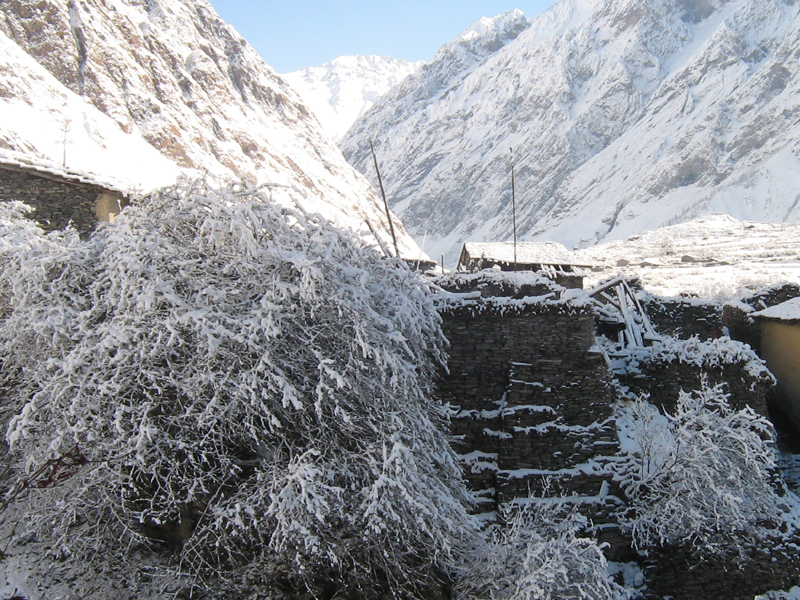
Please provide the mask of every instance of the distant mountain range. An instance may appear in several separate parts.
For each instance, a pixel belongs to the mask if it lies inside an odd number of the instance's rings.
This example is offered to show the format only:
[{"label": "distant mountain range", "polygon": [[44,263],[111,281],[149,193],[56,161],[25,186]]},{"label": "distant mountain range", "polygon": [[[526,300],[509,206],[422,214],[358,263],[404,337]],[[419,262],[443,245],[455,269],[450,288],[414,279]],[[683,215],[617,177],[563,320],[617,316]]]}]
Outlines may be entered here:
[{"label": "distant mountain range", "polygon": [[[391,246],[384,208],[372,186],[347,163],[293,89],[265,63],[245,40],[221,20],[207,0],[84,0],[80,2],[61,0],[3,0],[0,16],[0,152],[92,172],[130,189],[145,191],[172,181],[180,174],[267,184],[276,200],[301,205],[373,241],[373,229],[387,247]],[[398,223],[401,253],[418,259],[419,249]]]},{"label": "distant mountain range", "polygon": [[281,75],[298,93],[305,103],[316,115],[324,130],[333,141],[337,142],[342,138],[353,123],[375,104],[377,99],[417,70],[424,62],[413,63],[389,57],[375,56],[343,56],[317,67],[312,67]]},{"label": "distant mountain range", "polygon": [[515,156],[517,231],[522,240],[553,240],[579,248],[716,212],[754,221],[794,222],[800,220],[800,109],[800,4],[790,0],[559,0],[549,11],[529,21],[518,11],[483,20],[443,47],[435,57],[382,99],[353,126],[340,145],[347,159],[370,178],[374,178],[368,141],[374,141],[391,204],[420,243],[427,236],[426,249],[433,257],[445,252],[452,262],[462,241],[502,241],[512,239],[510,148]]}]

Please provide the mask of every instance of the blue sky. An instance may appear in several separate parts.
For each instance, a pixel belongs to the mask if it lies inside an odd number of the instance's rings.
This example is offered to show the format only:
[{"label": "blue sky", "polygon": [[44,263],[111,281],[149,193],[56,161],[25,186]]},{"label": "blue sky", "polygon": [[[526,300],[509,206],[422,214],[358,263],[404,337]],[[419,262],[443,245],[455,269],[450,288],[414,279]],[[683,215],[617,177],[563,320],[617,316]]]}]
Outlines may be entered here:
[{"label": "blue sky", "polygon": [[209,0],[225,21],[234,26],[277,72],[284,73],[322,64],[339,56],[351,54],[384,55],[411,61],[431,59],[438,48],[483,16],[492,17],[518,7],[530,18],[546,10],[555,0],[405,0],[401,2],[372,0]]}]

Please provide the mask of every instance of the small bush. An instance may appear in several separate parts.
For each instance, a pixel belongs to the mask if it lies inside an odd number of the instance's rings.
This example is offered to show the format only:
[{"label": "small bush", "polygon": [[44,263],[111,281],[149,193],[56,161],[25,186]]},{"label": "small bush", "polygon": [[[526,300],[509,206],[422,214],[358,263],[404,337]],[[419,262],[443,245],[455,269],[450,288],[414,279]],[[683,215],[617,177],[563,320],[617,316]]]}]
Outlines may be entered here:
[{"label": "small bush", "polygon": [[640,399],[630,406],[634,441],[639,447],[624,487],[632,505],[632,513],[624,522],[639,550],[645,551],[649,548],[684,545],[705,556],[730,552],[740,547],[743,538],[760,538],[765,532],[764,525],[777,519],[777,494],[774,487],[775,465],[772,426],[767,419],[758,415],[749,407],[738,411],[732,410],[720,385],[712,387],[705,385],[700,390],[681,393],[674,413],[662,415],[655,407]]}]

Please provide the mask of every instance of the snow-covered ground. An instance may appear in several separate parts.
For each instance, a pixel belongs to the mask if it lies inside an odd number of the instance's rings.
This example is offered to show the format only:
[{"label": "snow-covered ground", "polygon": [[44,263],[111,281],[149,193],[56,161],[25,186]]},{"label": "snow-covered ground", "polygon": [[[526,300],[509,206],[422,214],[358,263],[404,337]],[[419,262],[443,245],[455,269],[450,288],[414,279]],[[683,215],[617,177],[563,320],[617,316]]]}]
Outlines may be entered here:
[{"label": "snow-covered ground", "polygon": [[716,214],[630,237],[626,240],[604,243],[576,252],[581,263],[594,265],[596,269],[589,274],[585,286],[590,287],[616,274],[640,278],[645,289],[663,296],[688,295],[723,301],[738,297],[767,285],[784,282],[800,283],[800,225],[740,221],[724,214]]}]

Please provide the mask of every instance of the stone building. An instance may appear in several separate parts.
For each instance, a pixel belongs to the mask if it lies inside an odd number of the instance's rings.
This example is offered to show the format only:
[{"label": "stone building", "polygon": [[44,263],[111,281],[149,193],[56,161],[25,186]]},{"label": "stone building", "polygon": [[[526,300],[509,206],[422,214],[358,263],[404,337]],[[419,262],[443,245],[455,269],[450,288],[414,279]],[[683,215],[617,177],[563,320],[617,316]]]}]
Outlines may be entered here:
[{"label": "stone building", "polygon": [[468,242],[463,245],[456,271],[476,272],[485,269],[498,268],[502,271],[529,271],[541,273],[567,288],[582,288],[586,270],[590,266],[580,263],[566,247],[556,242],[526,242],[480,243]]},{"label": "stone building", "polygon": [[[638,563],[647,586],[641,597],[650,600],[748,600],[771,589],[786,589],[797,583],[797,539],[784,540],[779,535],[764,546],[747,544],[741,548],[745,563],[732,556],[704,562],[685,547],[654,549],[646,556],[636,554],[619,524],[628,504],[619,479],[625,468],[615,417],[615,401],[647,392],[650,402],[671,411],[681,390],[699,388],[703,379],[712,384],[724,382],[735,407],[747,405],[764,414],[766,389],[771,385],[771,376],[749,348],[728,338],[711,340],[667,338],[647,347],[621,348],[625,356],[609,357],[607,343],[595,337],[595,305],[586,292],[567,291],[549,279],[532,273],[502,273],[487,271],[473,274],[455,274],[436,280],[444,291],[436,298],[444,332],[450,343],[448,367],[438,381],[438,395],[452,406],[451,429],[467,482],[480,501],[476,511],[488,522],[494,521],[501,507],[526,503],[531,496],[565,496],[588,520],[587,534],[609,544],[605,551],[611,560]],[[672,330],[686,332],[704,306],[667,305],[664,318]],[[718,311],[707,312],[710,323],[718,317]]]},{"label": "stone building", "polygon": [[760,326],[761,337],[760,344],[761,355],[778,382],[773,394],[774,408],[782,417],[786,418],[795,430],[800,430],[800,298],[795,298],[754,313],[751,315]]},{"label": "stone building", "polygon": [[92,175],[73,171],[55,166],[0,157],[0,201],[21,201],[35,209],[31,216],[46,230],[63,229],[69,222],[83,235],[90,233],[100,221],[113,221],[128,202],[128,193],[111,184],[100,181]]}]

